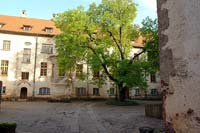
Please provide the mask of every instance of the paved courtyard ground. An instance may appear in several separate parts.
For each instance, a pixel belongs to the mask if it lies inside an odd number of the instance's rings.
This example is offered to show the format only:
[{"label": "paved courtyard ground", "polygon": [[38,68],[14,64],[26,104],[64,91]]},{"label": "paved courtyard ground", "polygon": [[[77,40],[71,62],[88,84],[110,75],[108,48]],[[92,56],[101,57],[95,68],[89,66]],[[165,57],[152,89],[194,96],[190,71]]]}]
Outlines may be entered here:
[{"label": "paved courtyard ground", "polygon": [[147,126],[155,128],[162,128],[163,124],[162,120],[151,118],[145,117],[144,112],[144,104],[137,106],[113,106],[107,105],[103,102],[83,102],[61,103],[34,102],[3,102],[1,106],[0,118],[0,122],[17,122],[17,133],[137,133],[139,132],[138,128],[143,126]]}]

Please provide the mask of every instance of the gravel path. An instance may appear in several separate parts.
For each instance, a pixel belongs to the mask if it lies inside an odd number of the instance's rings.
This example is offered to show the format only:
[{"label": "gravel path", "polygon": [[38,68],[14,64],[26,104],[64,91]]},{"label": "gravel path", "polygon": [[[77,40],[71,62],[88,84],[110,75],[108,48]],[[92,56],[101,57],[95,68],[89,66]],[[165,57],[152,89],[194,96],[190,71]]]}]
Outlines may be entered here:
[{"label": "gravel path", "polygon": [[138,133],[138,128],[143,126],[147,126],[155,128],[162,128],[163,124],[162,120],[144,117],[144,105],[134,106],[113,106],[105,105],[104,102],[83,102],[61,103],[34,102],[3,102],[1,106],[2,108],[0,114],[0,122],[17,122],[17,133]]}]

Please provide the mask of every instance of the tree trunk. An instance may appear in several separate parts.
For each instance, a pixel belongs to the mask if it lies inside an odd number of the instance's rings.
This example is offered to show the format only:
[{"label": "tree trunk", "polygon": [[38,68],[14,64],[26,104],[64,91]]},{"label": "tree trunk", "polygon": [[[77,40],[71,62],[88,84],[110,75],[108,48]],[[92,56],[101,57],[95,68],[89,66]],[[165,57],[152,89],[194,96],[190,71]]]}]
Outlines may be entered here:
[{"label": "tree trunk", "polygon": [[126,96],[126,88],[124,87],[120,84],[118,85],[119,91],[119,101],[122,102],[125,100]]},{"label": "tree trunk", "polygon": [[119,96],[118,93],[119,92],[117,87],[116,89],[115,87],[115,93],[116,91],[115,96],[115,100],[117,101]]}]

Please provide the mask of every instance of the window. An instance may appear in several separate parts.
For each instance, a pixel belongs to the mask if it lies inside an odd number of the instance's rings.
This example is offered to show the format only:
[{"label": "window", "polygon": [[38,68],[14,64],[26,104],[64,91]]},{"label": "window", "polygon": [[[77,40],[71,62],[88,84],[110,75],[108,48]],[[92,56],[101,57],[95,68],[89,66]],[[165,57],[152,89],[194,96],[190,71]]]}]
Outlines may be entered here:
[{"label": "window", "polygon": [[49,27],[45,27],[44,31],[50,33],[54,32],[53,31],[53,28]]},{"label": "window", "polygon": [[31,49],[29,48],[24,48],[23,57],[23,63],[30,63],[31,53]]},{"label": "window", "polygon": [[25,42],[25,44],[24,42],[25,46],[29,46],[33,44],[30,42]]},{"label": "window", "polygon": [[41,53],[52,54],[53,52],[53,44],[42,44],[42,46]]},{"label": "window", "polygon": [[1,89],[0,87],[0,90],[1,94],[5,94],[6,92],[6,87],[4,86],[3,85]]},{"label": "window", "polygon": [[77,87],[76,90],[76,95],[79,96],[85,96],[86,94],[86,88],[82,87]]},{"label": "window", "polygon": [[99,88],[93,88],[93,95],[95,96],[99,96],[100,95],[99,92]]},{"label": "window", "polygon": [[79,75],[83,73],[83,64],[77,64],[76,69],[76,74]]},{"label": "window", "polygon": [[151,74],[150,77],[150,81],[154,83],[156,82],[156,78],[155,74]]},{"label": "window", "polygon": [[140,96],[140,90],[139,89],[135,89],[135,96]]},{"label": "window", "polygon": [[0,23],[0,28],[2,28],[5,24],[4,23]]},{"label": "window", "polygon": [[40,76],[47,76],[47,63],[45,62],[41,62],[41,69]]},{"label": "window", "polygon": [[4,76],[8,75],[8,67],[9,61],[7,60],[1,60],[1,75],[6,75]]},{"label": "window", "polygon": [[114,88],[110,88],[110,96],[116,95],[115,94],[115,89]]},{"label": "window", "polygon": [[100,76],[99,71],[93,71],[93,79],[99,79]]},{"label": "window", "polygon": [[32,26],[28,25],[23,25],[23,28],[22,29],[26,31],[30,31],[32,28]]},{"label": "window", "polygon": [[10,51],[10,47],[11,41],[5,40],[3,42],[3,50],[6,51]]},{"label": "window", "polygon": [[50,95],[50,88],[44,87],[40,88],[39,89],[39,95]]},{"label": "window", "polygon": [[158,94],[158,93],[157,89],[151,89],[151,95],[153,96],[157,96]]},{"label": "window", "polygon": [[28,80],[29,78],[29,72],[22,72],[21,78],[23,79],[21,80]]}]

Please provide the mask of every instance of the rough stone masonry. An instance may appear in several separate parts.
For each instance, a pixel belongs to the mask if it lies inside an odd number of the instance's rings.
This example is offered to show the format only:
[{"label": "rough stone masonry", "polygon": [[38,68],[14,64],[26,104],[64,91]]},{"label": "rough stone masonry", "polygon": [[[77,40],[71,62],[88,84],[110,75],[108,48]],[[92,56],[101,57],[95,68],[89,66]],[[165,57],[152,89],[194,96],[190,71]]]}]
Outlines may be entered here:
[{"label": "rough stone masonry", "polygon": [[159,34],[160,56],[160,64],[161,84],[161,88],[163,92],[164,96],[163,98],[164,102],[163,108],[164,110],[163,114],[165,121],[165,125],[167,129],[173,130],[178,133],[200,133],[200,0],[157,0],[158,13],[159,25]]}]

